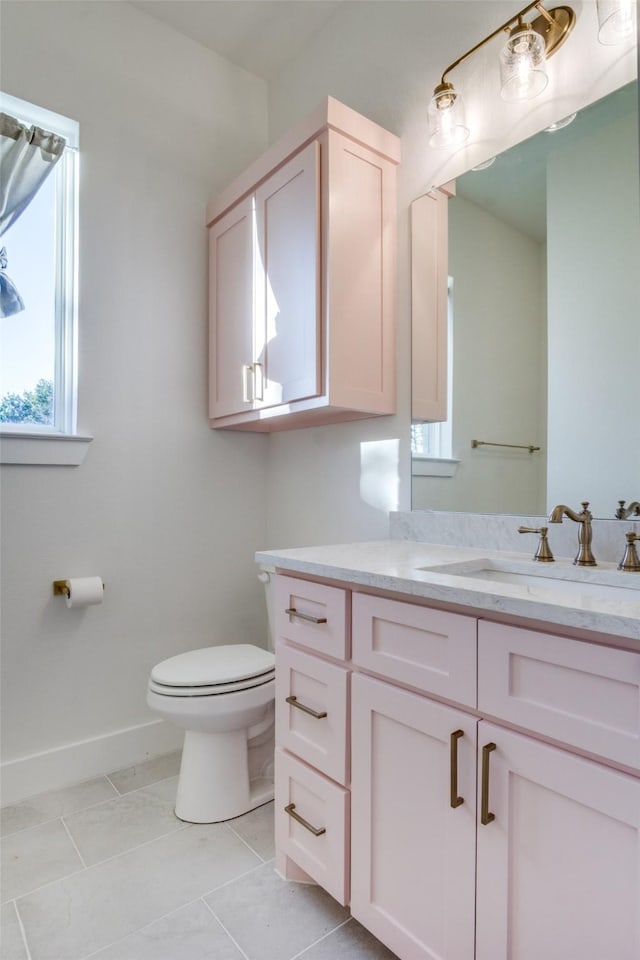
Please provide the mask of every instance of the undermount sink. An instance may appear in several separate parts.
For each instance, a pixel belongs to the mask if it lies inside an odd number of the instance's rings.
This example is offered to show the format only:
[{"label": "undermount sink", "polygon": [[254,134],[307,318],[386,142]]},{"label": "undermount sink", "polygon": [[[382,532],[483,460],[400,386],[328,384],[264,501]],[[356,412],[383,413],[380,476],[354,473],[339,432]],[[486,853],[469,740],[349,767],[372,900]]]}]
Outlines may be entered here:
[{"label": "undermount sink", "polygon": [[587,568],[574,566],[565,561],[545,564],[522,560],[503,560],[481,558],[434,565],[417,568],[425,572],[442,574],[474,580],[514,585],[522,588],[532,595],[561,595],[568,599],[602,599],[636,604],[640,603],[640,576],[611,569]]}]

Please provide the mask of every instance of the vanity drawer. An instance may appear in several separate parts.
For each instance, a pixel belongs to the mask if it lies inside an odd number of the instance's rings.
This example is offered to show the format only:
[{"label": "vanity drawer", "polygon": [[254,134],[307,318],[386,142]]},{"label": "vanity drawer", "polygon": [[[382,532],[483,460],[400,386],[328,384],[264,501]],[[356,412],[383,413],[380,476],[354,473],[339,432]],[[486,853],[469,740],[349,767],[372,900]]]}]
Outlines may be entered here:
[{"label": "vanity drawer", "polygon": [[352,625],[353,663],[384,678],[395,680],[420,690],[472,707],[476,707],[476,676],[477,622],[475,618],[412,604],[361,594],[353,594]]},{"label": "vanity drawer", "polygon": [[275,622],[277,641],[287,640],[315,651],[340,660],[348,659],[348,616],[347,591],[326,585],[278,575],[275,588]]},{"label": "vanity drawer", "polygon": [[278,748],[275,753],[275,827],[276,845],[279,855],[288,857],[344,906],[349,902],[349,792],[313,770],[295,758]]},{"label": "vanity drawer", "polygon": [[349,776],[347,730],[349,672],[344,668],[281,643],[276,652],[276,735],[278,744],[312,765],[339,783],[346,784]]},{"label": "vanity drawer", "polygon": [[611,760],[640,770],[640,654],[506,625],[480,621],[478,629],[478,708],[484,712],[530,730]]}]

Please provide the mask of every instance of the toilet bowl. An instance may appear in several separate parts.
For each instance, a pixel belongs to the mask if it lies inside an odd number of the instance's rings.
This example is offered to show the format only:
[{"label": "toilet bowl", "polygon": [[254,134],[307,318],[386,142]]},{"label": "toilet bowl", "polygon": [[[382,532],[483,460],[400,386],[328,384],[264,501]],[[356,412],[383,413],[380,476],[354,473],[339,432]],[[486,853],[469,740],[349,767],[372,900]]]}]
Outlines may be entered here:
[{"label": "toilet bowl", "polygon": [[[274,700],[275,694],[275,658],[273,653],[251,644],[213,646],[190,651],[162,661],[152,669],[147,692],[147,705],[164,719],[185,730],[185,734],[175,807],[176,816],[187,822],[202,823],[216,822],[236,817],[273,799]],[[269,576],[263,572],[259,577],[265,584],[269,604]]]}]

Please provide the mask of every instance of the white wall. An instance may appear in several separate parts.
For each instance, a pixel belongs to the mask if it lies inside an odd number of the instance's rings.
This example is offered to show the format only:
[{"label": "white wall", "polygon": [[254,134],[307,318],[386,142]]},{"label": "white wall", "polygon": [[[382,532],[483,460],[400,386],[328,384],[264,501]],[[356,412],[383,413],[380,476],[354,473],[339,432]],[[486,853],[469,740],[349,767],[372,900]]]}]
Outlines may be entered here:
[{"label": "white wall", "polygon": [[398,175],[398,416],[341,425],[327,432],[322,428],[280,434],[270,440],[267,545],[271,547],[385,537],[388,528],[384,511],[373,508],[362,499],[358,471],[363,443],[387,442],[384,450],[398,450],[397,475],[392,477],[387,459],[378,494],[381,503],[397,499],[401,510],[410,508],[409,383],[410,335],[409,204],[416,197],[525,138],[557,119],[621,86],[636,75],[636,56],[631,43],[626,49],[598,44],[595,0],[572,3],[579,17],[567,46],[549,61],[550,83],[544,94],[529,105],[505,104],[498,95],[497,56],[501,41],[495,40],[449,77],[463,90],[473,137],[454,154],[428,147],[427,104],[444,67],[497,27],[513,9],[505,3],[468,0],[380,1],[345,4],[299,56],[269,86],[270,139],[274,139],[329,93],[402,137],[402,160]]},{"label": "white wall", "polygon": [[[497,513],[526,512],[533,514],[545,512],[546,426],[541,381],[546,380],[546,304],[544,298],[545,249],[543,245],[459,195],[449,200],[449,273],[453,280],[454,373],[453,416],[453,457],[460,460],[455,478],[413,477],[413,508]],[[472,449],[471,440],[541,445],[541,453],[487,447]]]},{"label": "white wall", "polygon": [[[273,140],[329,93],[402,136],[403,162],[399,172],[398,416],[266,436],[210,433],[205,416],[206,364],[206,243],[202,216],[206,201],[259,154],[266,141],[266,93],[264,84],[121,2],[11,2],[2,3],[2,80],[7,92],[79,119],[82,139],[81,341],[80,426],[97,437],[82,468],[5,468],[3,472],[4,725],[5,799],[19,767],[25,794],[42,787],[33,780],[46,761],[20,764],[19,758],[49,749],[48,785],[65,770],[67,781],[78,777],[65,760],[113,756],[112,770],[145,745],[144,737],[109,735],[148,722],[143,693],[151,663],[214,635],[225,642],[263,631],[264,617],[252,557],[254,549],[387,536],[387,509],[410,505],[409,406],[409,206],[411,199],[629,79],[629,57],[596,45],[593,32],[594,2],[576,4],[582,15],[565,56],[554,58],[549,92],[525,113],[490,96],[495,50],[479,56],[462,71],[475,84],[466,101],[478,124],[473,144],[452,157],[427,148],[426,105],[443,67],[504,19],[504,2],[361,2],[346,5],[269,88],[269,140]],[[49,595],[53,578],[97,572],[108,584],[102,607],[73,612]],[[84,752],[63,749],[72,742],[98,737]],[[177,128],[182,139],[172,146],[171,129]]]},{"label": "white wall", "polygon": [[[5,91],[80,121],[81,151],[79,427],[95,437],[84,464],[78,468],[13,466],[2,468],[2,619],[3,800],[133,762],[173,744],[177,735],[156,722],[144,704],[149,667],[169,655],[209,643],[266,639],[263,595],[255,576],[253,553],[266,542],[264,482],[268,441],[263,437],[211,432],[206,417],[207,287],[205,207],[210,197],[262,151],[266,143],[266,84],[123,3],[2,3],[2,84]],[[100,574],[107,585],[103,606],[69,611],[63,600],[50,596],[53,578]],[[69,745],[90,739],[86,749]]]},{"label": "white wall", "polygon": [[[549,263],[549,503],[563,503],[566,489],[581,490],[595,516],[613,517],[619,498],[629,502],[640,498],[640,411],[638,357],[640,353],[640,248],[637,217],[640,206],[638,174],[638,125],[635,111],[577,143],[568,145],[550,158],[548,174]],[[590,283],[592,277],[607,276],[607,285]],[[611,497],[612,476],[616,476],[617,494]],[[588,210],[578,200],[590,196]]]}]

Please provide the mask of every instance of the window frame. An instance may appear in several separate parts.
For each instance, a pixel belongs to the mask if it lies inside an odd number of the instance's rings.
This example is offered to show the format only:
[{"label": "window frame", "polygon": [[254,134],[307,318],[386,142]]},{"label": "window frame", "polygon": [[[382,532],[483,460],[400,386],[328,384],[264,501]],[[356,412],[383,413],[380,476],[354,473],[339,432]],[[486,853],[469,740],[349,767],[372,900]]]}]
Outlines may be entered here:
[{"label": "window frame", "polygon": [[79,122],[5,93],[0,91],[0,108],[28,125],[36,125],[66,138],[67,146],[51,175],[55,180],[56,211],[55,314],[54,408],[52,425],[0,423],[0,462],[8,463],[77,465],[83,461],[91,437],[77,434],[78,331],[79,143]]}]

